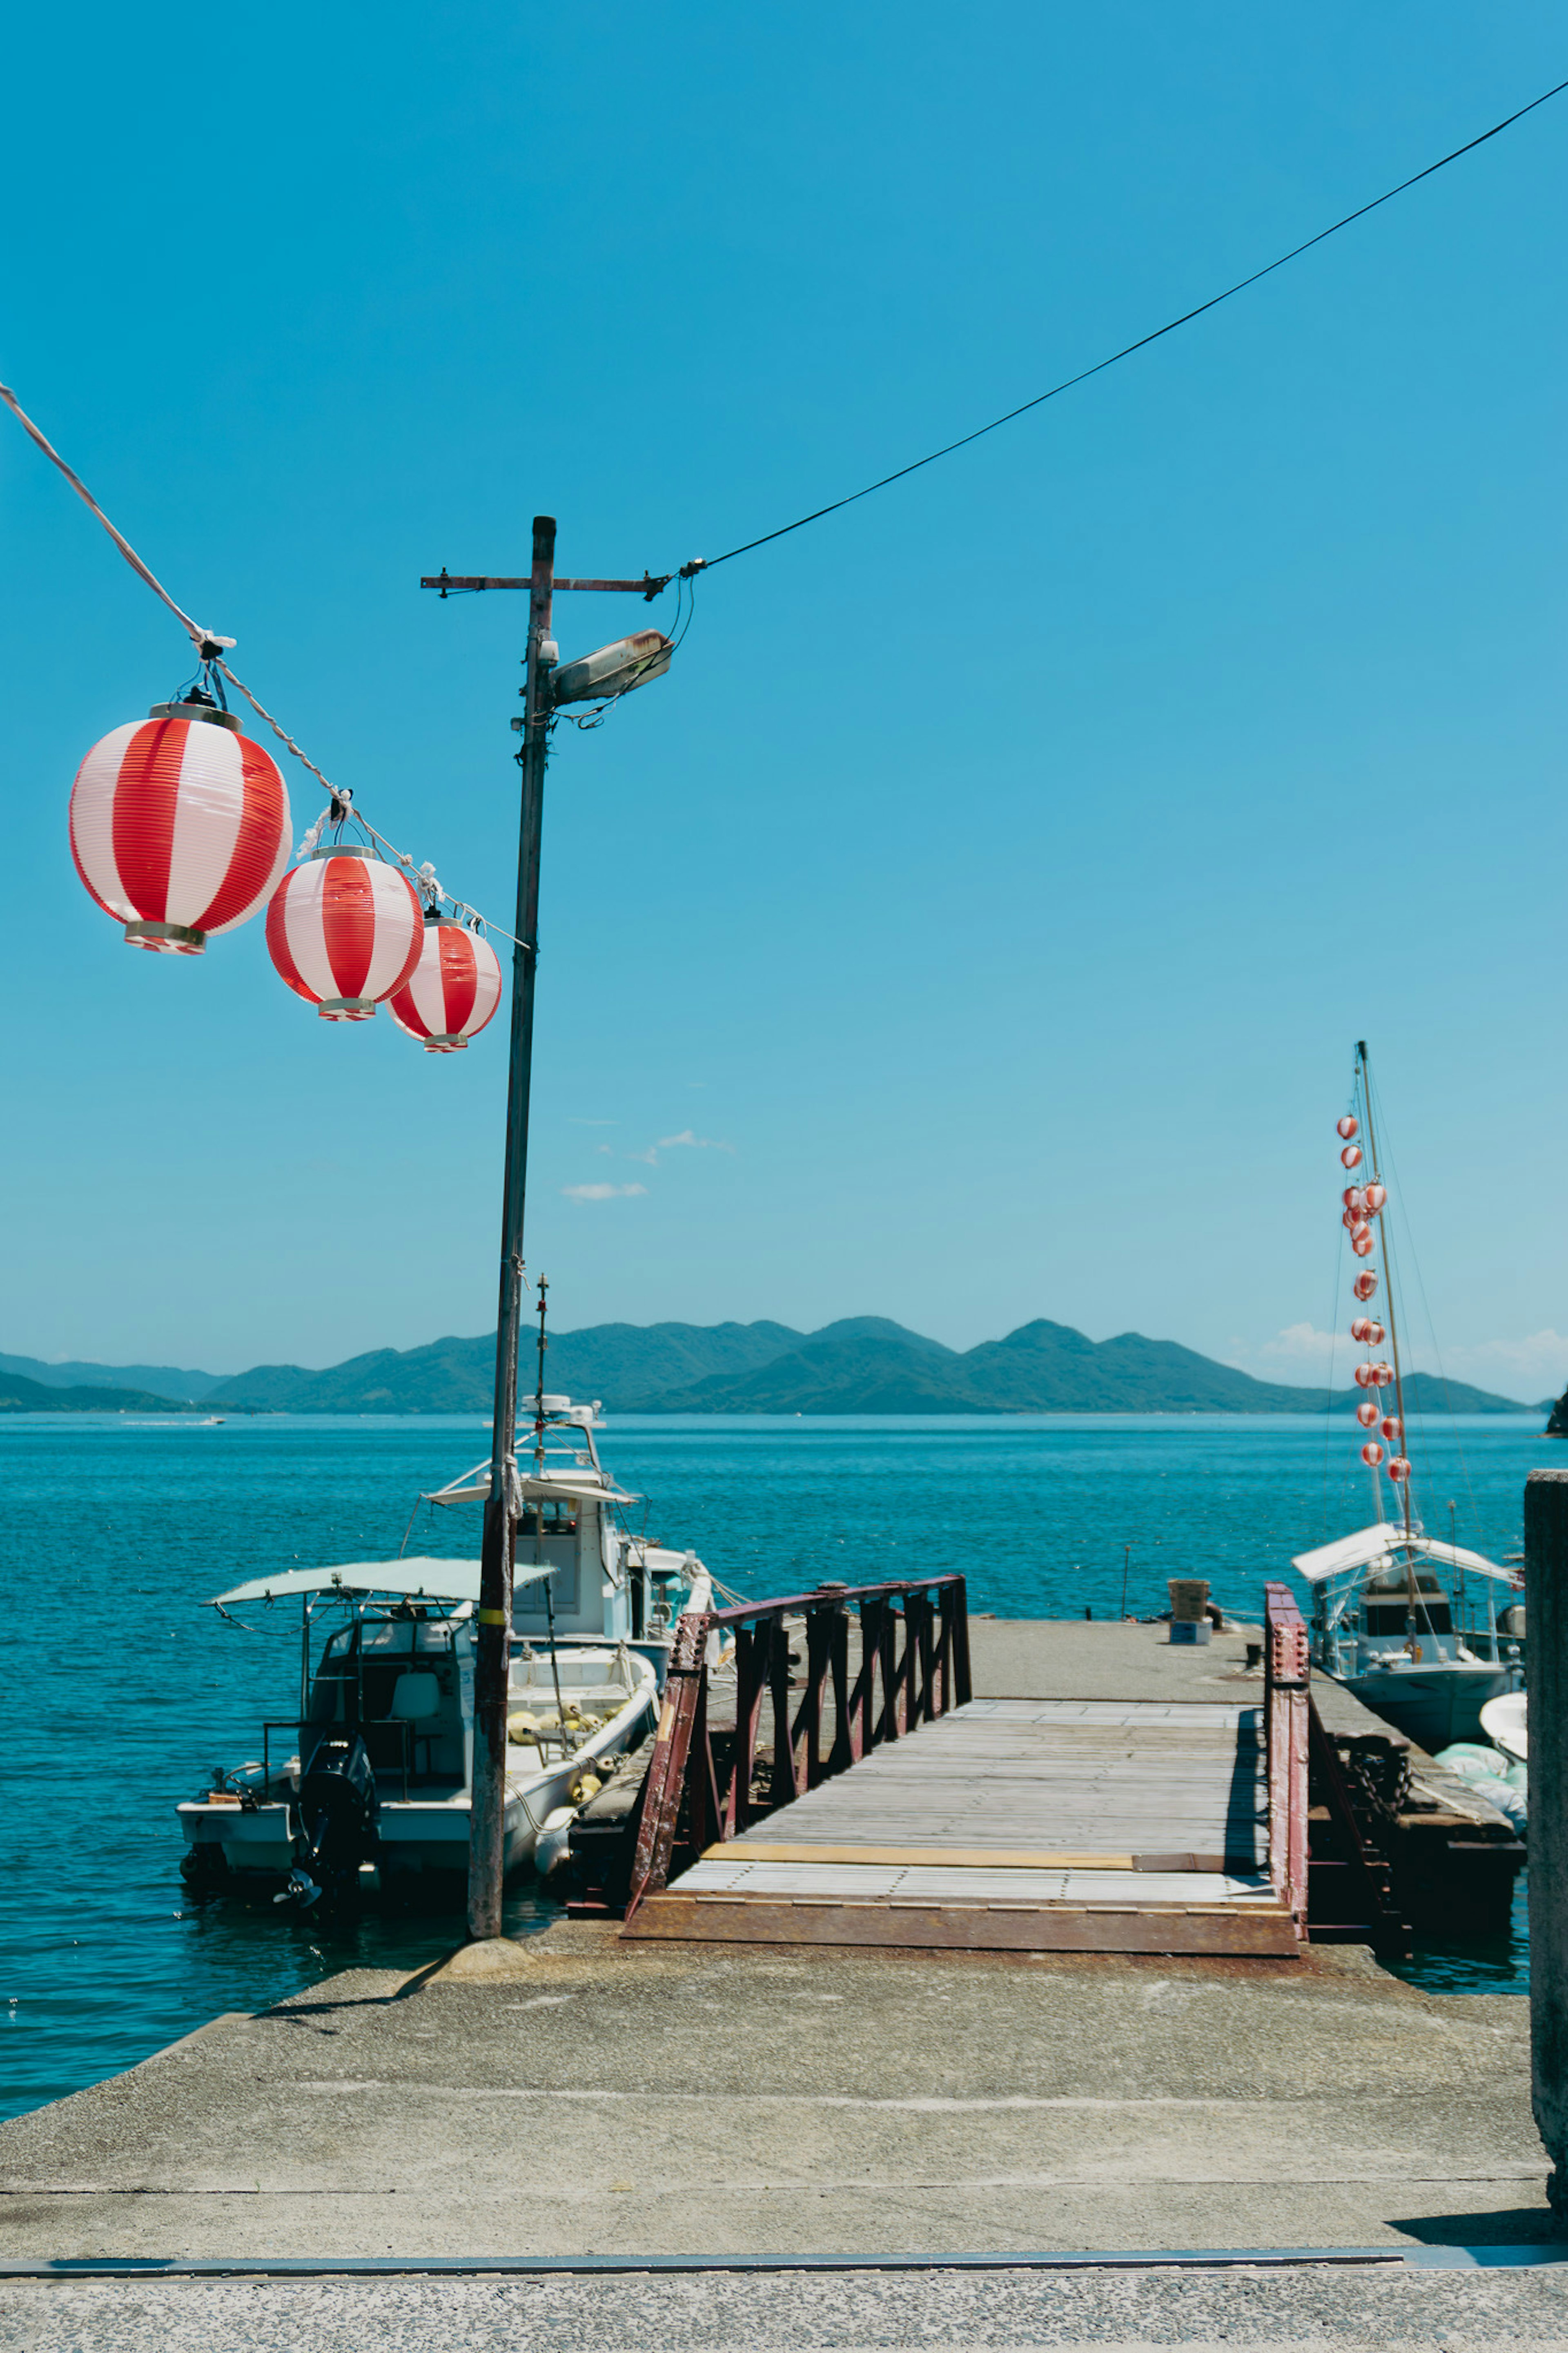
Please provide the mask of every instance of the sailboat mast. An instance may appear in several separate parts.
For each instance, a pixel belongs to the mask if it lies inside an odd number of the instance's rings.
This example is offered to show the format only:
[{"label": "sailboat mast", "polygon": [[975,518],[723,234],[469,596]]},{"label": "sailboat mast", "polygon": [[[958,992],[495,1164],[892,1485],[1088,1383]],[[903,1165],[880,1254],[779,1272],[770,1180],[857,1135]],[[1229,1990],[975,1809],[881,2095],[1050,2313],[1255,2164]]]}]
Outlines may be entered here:
[{"label": "sailboat mast", "polygon": [[[1386,1317],[1393,1364],[1397,1416],[1400,1425],[1400,1449],[1404,1451],[1406,1428],[1397,1325],[1386,1230],[1386,1202],[1376,1212],[1386,1289]],[[1369,1055],[1365,1040],[1357,1042],[1356,1054],[1369,1151],[1374,1181],[1382,1183],[1373,1113]],[[1411,1481],[1408,1474],[1400,1482],[1406,1538],[1413,1537]]]}]

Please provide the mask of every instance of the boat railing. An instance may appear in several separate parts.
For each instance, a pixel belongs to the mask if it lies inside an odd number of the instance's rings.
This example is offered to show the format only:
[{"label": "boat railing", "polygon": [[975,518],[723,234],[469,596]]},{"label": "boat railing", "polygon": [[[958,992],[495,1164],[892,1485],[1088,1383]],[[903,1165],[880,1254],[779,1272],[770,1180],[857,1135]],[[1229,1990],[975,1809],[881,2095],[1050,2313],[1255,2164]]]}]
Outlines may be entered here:
[{"label": "boat railing", "polygon": [[1268,1795],[1269,1873],[1277,1896],[1300,1925],[1306,1921],[1308,1872],[1309,1769],[1310,1717],[1309,1630],[1290,1589],[1281,1582],[1265,1584],[1264,1730]]},{"label": "boat railing", "polygon": [[[853,1765],[879,1746],[902,1737],[971,1699],[966,1578],[954,1574],[862,1587],[826,1583],[813,1592],[682,1614],[677,1625],[660,1719],[641,1796],[626,1915],[668,1884],[678,1851],[695,1858]],[[734,1725],[717,1723],[710,1680],[726,1631],[735,1645],[725,1664],[734,1680]],[[804,1658],[790,1646],[800,1631],[787,1620],[804,1621]],[[858,1636],[858,1662],[850,1680],[851,1630]],[[771,1740],[762,1740],[765,1708]]]}]

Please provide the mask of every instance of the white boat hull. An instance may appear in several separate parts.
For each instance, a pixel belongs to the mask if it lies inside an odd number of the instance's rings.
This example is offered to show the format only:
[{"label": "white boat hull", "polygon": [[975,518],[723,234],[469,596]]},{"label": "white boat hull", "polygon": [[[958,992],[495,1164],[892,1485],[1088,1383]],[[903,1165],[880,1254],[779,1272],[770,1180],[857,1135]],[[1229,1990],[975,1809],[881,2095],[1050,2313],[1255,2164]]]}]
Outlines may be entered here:
[{"label": "white boat hull", "polygon": [[1352,1675],[1336,1677],[1357,1699],[1430,1755],[1455,1742],[1482,1740],[1481,1708],[1513,1687],[1514,1671],[1484,1662],[1444,1661],[1428,1664],[1403,1661],[1370,1668]]},{"label": "white boat hull", "polygon": [[[569,1757],[508,1773],[504,1818],[504,1870],[509,1876],[531,1864],[539,1836],[551,1814],[570,1803],[573,1786],[599,1758],[637,1746],[651,1725],[658,1696],[653,1671],[645,1660],[637,1661],[642,1688],[626,1695],[623,1705]],[[246,1807],[209,1797],[176,1807],[188,1849],[203,1852],[219,1883],[276,1888],[289,1878],[301,1826],[296,1804],[273,1799]],[[405,1797],[388,1792],[384,1777],[375,1829],[374,1865],[383,1890],[432,1877],[464,1877],[468,1869],[471,1799],[467,1787]],[[593,1682],[587,1669],[598,1669],[603,1654],[579,1648],[560,1652],[564,1688],[587,1697],[612,1686]],[[513,1684],[513,1699],[545,1701],[552,1694],[547,1651],[533,1660],[531,1685]],[[508,1752],[516,1757],[535,1756],[532,1746]]]}]

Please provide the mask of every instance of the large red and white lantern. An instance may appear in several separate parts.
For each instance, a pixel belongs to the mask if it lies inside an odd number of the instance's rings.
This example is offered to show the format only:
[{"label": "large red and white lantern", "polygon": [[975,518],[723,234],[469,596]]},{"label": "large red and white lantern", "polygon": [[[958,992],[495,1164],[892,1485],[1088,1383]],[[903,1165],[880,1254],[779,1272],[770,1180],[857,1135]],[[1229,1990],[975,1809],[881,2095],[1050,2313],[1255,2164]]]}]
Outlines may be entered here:
[{"label": "large red and white lantern", "polygon": [[271,959],[286,984],[330,1020],[358,1020],[373,1018],[377,1005],[403,987],[417,963],[423,944],[423,909],[415,890],[403,872],[365,848],[336,846],[323,847],[285,876],[268,906],[267,940]]},{"label": "large red and white lantern", "polygon": [[120,726],[92,747],[78,770],[70,798],[70,841],[77,870],[95,902],[124,924],[127,942],[151,951],[188,955],[202,955],[209,936],[233,930],[255,915],[271,896],[289,861],[291,833],[289,800],[282,776],[267,752],[241,733],[237,718],[209,704],[154,705],[148,720]]},{"label": "large red and white lantern", "polygon": [[409,980],[390,1000],[389,1009],[397,1027],[422,1041],[427,1051],[448,1052],[463,1050],[493,1017],[501,997],[501,965],[489,942],[456,918],[427,913],[424,919],[424,936],[420,955]]}]

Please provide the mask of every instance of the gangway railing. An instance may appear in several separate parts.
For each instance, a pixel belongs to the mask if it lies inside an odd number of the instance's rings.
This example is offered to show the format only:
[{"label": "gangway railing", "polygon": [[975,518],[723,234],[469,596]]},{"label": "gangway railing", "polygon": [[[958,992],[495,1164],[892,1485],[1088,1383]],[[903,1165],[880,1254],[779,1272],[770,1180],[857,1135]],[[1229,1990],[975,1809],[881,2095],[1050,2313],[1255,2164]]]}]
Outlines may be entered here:
[{"label": "gangway railing", "polygon": [[1268,1836],[1270,1877],[1278,1898],[1295,1921],[1299,1936],[1305,1933],[1307,1909],[1310,1734],[1310,1632],[1289,1588],[1279,1582],[1265,1584],[1264,1729],[1268,1797]]},{"label": "gangway railing", "polygon": [[[698,1856],[868,1755],[875,1746],[903,1737],[971,1698],[966,1578],[955,1574],[869,1586],[824,1585],[815,1591],[683,1615],[678,1623],[654,1749],[643,1787],[626,1914],[668,1885],[677,1845]],[[732,1729],[710,1723],[710,1679],[726,1630],[734,1637],[735,1721]],[[768,1710],[771,1749],[764,1792],[756,1795],[764,1709]],[[860,1657],[853,1683],[848,1673],[851,1611],[858,1617]],[[805,1657],[792,1656],[789,1619],[804,1620]],[[797,1683],[790,1673],[794,1663],[805,1666]]]}]

